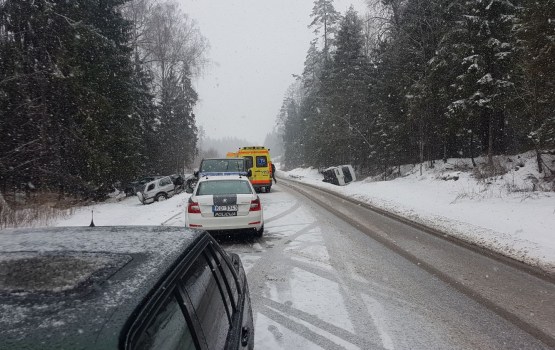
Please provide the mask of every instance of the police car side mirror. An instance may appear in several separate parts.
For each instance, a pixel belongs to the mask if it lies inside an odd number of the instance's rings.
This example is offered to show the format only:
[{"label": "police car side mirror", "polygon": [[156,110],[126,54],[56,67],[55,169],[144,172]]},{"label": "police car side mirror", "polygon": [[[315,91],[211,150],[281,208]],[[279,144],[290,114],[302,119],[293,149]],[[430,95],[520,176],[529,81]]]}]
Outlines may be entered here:
[{"label": "police car side mirror", "polygon": [[198,178],[199,170],[195,168],[193,172],[193,174],[196,178],[197,176]]}]

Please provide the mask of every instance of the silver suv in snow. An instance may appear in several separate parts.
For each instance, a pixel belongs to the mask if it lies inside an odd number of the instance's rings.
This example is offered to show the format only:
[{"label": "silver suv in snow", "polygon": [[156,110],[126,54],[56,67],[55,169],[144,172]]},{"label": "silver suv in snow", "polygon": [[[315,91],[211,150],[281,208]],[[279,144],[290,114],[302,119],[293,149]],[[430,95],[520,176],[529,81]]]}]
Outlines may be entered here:
[{"label": "silver suv in snow", "polygon": [[145,185],[142,191],[137,192],[137,195],[141,203],[146,204],[152,203],[156,201],[161,201],[173,196],[175,193],[176,187],[170,176],[165,176],[147,183]]}]

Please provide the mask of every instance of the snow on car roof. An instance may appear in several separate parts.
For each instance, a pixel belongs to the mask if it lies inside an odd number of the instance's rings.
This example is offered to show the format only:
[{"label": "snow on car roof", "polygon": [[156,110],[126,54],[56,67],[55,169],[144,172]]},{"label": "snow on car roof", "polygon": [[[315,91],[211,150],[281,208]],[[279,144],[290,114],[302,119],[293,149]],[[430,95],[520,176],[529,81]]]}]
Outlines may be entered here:
[{"label": "snow on car roof", "polygon": [[208,181],[227,180],[238,180],[249,181],[247,176],[233,174],[231,175],[207,175],[203,176],[198,180],[201,181]]},{"label": "snow on car roof", "polygon": [[36,252],[30,253],[0,253],[0,293],[61,293],[75,290],[94,280],[98,281],[101,274],[104,281],[107,277],[107,272],[113,270],[117,271],[132,259],[129,255],[124,255],[101,253],[78,253],[48,254]]},{"label": "snow on car roof", "polygon": [[178,227],[69,227],[0,230],[0,327],[1,349],[26,346],[37,347],[36,342],[42,339],[71,336],[79,343],[87,344],[112,338],[116,341],[118,337],[100,337],[99,334],[120,329],[136,307],[178,258],[201,237],[202,233]]}]

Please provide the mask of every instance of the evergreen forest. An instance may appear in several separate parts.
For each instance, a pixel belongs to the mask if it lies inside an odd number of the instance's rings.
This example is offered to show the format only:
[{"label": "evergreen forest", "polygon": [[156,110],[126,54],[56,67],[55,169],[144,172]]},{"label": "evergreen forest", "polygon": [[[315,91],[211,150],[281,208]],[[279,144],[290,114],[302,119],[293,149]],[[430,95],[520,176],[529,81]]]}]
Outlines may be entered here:
[{"label": "evergreen forest", "polygon": [[0,0],[0,191],[41,190],[90,198],[100,198],[116,186],[144,175],[181,173],[197,153],[197,129],[193,112],[198,96],[191,83],[205,63],[208,45],[194,21],[181,11],[175,2],[167,1],[143,0]]},{"label": "evergreen forest", "polygon": [[302,166],[324,167],[349,163],[365,174],[389,176],[402,164],[433,164],[435,160],[454,158],[471,158],[476,167],[475,157],[484,157],[483,167],[494,168],[494,156],[535,150],[540,172],[550,169],[541,156],[555,149],[555,0],[379,0],[368,14],[360,15],[352,7],[342,15],[334,9],[333,0],[315,0],[309,25],[314,31],[314,39],[309,45],[303,71],[286,93],[278,119],[278,125],[284,141],[284,163],[286,170]]}]

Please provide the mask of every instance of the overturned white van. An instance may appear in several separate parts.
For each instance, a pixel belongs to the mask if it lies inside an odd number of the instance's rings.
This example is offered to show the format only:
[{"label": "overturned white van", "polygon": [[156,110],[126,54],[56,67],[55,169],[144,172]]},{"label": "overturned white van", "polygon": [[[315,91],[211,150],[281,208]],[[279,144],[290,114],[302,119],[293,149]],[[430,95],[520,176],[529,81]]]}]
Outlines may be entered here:
[{"label": "overturned white van", "polygon": [[324,178],[322,181],[334,184],[340,186],[346,185],[351,182],[356,181],[356,177],[354,169],[351,165],[343,165],[339,166],[335,166],[327,168],[322,171]]}]

